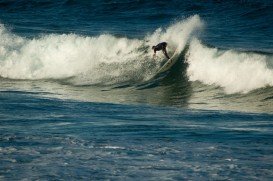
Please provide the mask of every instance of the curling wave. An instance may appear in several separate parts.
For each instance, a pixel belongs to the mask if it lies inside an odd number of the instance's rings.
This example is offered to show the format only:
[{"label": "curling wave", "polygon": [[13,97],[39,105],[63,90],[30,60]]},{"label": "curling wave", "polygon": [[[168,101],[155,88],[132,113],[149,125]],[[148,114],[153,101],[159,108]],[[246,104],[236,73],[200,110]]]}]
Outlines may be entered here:
[{"label": "curling wave", "polygon": [[[151,52],[150,47],[155,44],[161,41],[167,41],[169,45],[168,47],[170,52],[174,51],[177,46],[181,52],[195,31],[201,28],[203,24],[198,14],[185,20],[177,22],[165,29],[159,28],[153,33],[141,40],[137,39],[120,38],[107,34],[103,34],[95,37],[81,36],[74,34],[66,34],[60,35],[54,34],[46,35],[33,39],[29,39],[18,36],[6,30],[2,24],[0,27],[0,76],[4,78],[15,79],[26,79],[30,80],[45,79],[68,79],[73,84],[80,85],[103,84],[110,84],[129,81],[139,81],[147,79],[154,73],[160,65],[160,61],[155,61],[151,59]],[[159,60],[163,58],[159,53]]]}]

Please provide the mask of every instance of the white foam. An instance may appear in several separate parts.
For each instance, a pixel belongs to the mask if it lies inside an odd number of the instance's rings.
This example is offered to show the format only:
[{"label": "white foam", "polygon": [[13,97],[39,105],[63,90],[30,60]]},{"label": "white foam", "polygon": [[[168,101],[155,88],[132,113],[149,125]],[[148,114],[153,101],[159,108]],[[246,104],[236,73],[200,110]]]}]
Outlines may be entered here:
[{"label": "white foam", "polygon": [[[33,80],[40,79],[63,79],[73,77],[72,84],[93,84],[98,83],[128,81],[132,79],[142,80],[150,76],[160,63],[152,60],[152,53],[151,46],[163,41],[167,41],[169,45],[168,47],[171,52],[173,48],[178,46],[180,50],[182,50],[194,31],[202,26],[199,16],[194,16],[176,23],[165,29],[160,28],[151,35],[147,35],[143,40],[138,39],[118,38],[108,34],[99,35],[95,37],[81,36],[73,34],[66,34],[60,35],[54,34],[46,35],[32,39],[21,37],[7,31],[3,25],[0,26],[0,76],[5,78],[16,79],[29,79]],[[146,64],[155,63],[156,65],[150,66]],[[158,53],[162,58],[164,54]]]},{"label": "white foam", "polygon": [[173,48],[178,48],[179,51],[182,51],[185,47],[186,44],[191,38],[195,33],[196,31],[200,31],[204,25],[204,23],[203,23],[198,15],[195,15],[187,19],[177,22],[169,27],[165,30],[161,28],[157,29],[152,35],[147,37],[149,46],[152,46],[159,42],[166,41],[168,42],[168,46],[169,46]]},{"label": "white foam", "polygon": [[267,86],[273,86],[273,69],[269,65],[273,62],[273,58],[269,56],[252,53],[247,53],[239,52],[231,50],[226,51],[222,51],[216,48],[209,48],[203,45],[196,39],[190,43],[190,47],[188,52],[187,59],[189,66],[187,70],[187,75],[191,81],[200,81],[205,84],[211,85],[213,84],[222,87],[228,93],[246,93],[250,91],[255,89],[260,88]]},{"label": "white foam", "polygon": [[110,149],[126,149],[124,147],[114,146],[109,145],[101,148]]}]

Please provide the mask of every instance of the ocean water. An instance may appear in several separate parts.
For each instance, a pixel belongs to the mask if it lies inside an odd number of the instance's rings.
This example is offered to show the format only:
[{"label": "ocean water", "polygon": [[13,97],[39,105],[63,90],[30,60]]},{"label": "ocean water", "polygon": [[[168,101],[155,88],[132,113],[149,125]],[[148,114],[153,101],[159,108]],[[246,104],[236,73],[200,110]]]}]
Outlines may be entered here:
[{"label": "ocean water", "polygon": [[[173,0],[169,1],[124,0],[120,1],[50,0],[0,0],[0,180],[273,180],[273,17],[273,2],[253,0],[227,1],[216,0],[206,1]],[[177,63],[167,72],[153,78],[157,71],[166,59],[160,51],[153,60],[151,46],[163,41],[168,42],[167,52],[171,55],[177,50],[180,54]]]}]

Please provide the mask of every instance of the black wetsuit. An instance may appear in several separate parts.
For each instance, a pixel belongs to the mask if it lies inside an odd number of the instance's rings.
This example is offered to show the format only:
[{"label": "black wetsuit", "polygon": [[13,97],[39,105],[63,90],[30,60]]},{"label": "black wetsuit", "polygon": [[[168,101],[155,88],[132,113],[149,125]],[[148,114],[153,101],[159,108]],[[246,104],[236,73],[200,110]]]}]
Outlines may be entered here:
[{"label": "black wetsuit", "polygon": [[166,50],[167,44],[166,42],[161,42],[163,43],[160,43],[155,46],[153,46],[154,53],[156,53],[156,51],[158,51],[162,50],[165,56],[169,59],[170,57],[168,55]]}]

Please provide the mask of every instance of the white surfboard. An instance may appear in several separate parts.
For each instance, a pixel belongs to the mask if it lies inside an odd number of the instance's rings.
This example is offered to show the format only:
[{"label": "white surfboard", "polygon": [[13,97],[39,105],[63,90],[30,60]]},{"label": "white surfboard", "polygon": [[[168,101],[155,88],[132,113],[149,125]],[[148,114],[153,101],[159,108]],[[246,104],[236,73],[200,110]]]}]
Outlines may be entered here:
[{"label": "white surfboard", "polygon": [[168,70],[177,62],[179,54],[178,49],[176,49],[176,50],[170,59],[168,59],[168,61],[159,69],[155,75],[157,75],[161,73],[166,72]]}]

